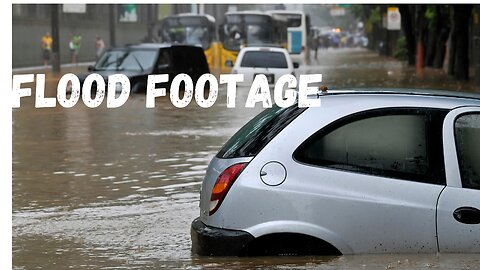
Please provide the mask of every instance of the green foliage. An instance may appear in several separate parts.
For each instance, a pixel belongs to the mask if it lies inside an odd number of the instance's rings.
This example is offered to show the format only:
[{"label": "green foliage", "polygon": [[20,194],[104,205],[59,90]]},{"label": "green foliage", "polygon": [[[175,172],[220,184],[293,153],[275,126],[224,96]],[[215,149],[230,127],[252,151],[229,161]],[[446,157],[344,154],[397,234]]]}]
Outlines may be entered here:
[{"label": "green foliage", "polygon": [[378,7],[377,5],[376,7],[372,9],[370,15],[369,20],[372,24],[377,23],[381,23],[382,19],[382,16],[379,5]]},{"label": "green foliage", "polygon": [[429,4],[425,11],[424,17],[427,19],[428,23],[428,27],[432,28],[435,27],[436,27],[436,19],[438,15],[437,12],[437,7],[430,5]]},{"label": "green foliage", "polygon": [[370,5],[355,4],[357,5],[353,5],[349,8],[350,12],[354,15],[354,17],[358,18],[363,21],[367,20],[369,16],[370,12]]},{"label": "green foliage", "polygon": [[407,60],[407,52],[406,40],[405,36],[402,36],[397,39],[396,47],[395,51],[393,55],[394,57],[400,60]]}]

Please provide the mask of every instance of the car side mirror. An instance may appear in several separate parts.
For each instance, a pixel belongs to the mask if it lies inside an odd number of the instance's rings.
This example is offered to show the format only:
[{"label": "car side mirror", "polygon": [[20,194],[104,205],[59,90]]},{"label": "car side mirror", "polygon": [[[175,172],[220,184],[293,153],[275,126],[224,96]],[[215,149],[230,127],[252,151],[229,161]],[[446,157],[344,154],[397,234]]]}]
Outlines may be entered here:
[{"label": "car side mirror", "polygon": [[89,65],[87,68],[88,71],[91,72],[89,71],[94,71],[95,67],[94,65]]},{"label": "car side mirror", "polygon": [[225,62],[225,66],[228,67],[233,67],[233,63],[232,60],[226,60]]},{"label": "car side mirror", "polygon": [[299,68],[299,63],[297,62],[293,62],[293,66],[295,70],[296,69]]}]

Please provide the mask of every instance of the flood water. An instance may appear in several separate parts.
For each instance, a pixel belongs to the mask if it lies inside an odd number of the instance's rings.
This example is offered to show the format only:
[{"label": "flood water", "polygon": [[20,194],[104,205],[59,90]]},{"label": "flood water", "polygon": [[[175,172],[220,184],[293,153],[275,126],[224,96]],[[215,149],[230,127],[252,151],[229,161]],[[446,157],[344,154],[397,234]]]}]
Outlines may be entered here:
[{"label": "flood water", "polygon": [[[227,268],[246,269],[258,268],[291,269],[440,269],[480,269],[480,255],[451,254],[411,255],[365,255],[330,257],[209,258],[192,255],[190,251],[190,222],[199,215],[199,188],[208,163],[227,139],[238,129],[261,110],[244,108],[248,89],[239,89],[236,109],[226,109],[226,89],[221,89],[215,106],[205,110],[192,103],[186,108],[176,109],[167,97],[157,98],[156,109],[145,108],[145,95],[131,95],[126,104],[116,109],[107,109],[105,103],[93,110],[80,103],[68,110],[62,107],[34,109],[34,98],[22,98],[21,107],[13,111],[13,265],[19,269],[141,269],[150,268],[223,269]],[[425,70],[424,77],[416,75],[414,69],[390,58],[379,57],[376,53],[358,49],[319,51],[318,59],[309,66],[300,68],[300,73],[323,73],[324,84],[330,87],[412,87],[454,90],[480,91],[470,83],[459,83],[449,79],[439,70]],[[46,95],[54,97],[59,76],[47,73]],[[62,70],[66,72],[84,73],[86,66]],[[21,73],[44,73],[43,69]]]}]

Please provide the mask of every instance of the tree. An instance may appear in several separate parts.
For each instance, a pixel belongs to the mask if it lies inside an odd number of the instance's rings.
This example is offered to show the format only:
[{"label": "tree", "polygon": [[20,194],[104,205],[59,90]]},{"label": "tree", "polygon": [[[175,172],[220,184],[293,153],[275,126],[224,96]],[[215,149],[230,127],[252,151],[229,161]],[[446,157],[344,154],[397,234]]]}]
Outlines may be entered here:
[{"label": "tree", "polygon": [[415,23],[416,27],[415,27],[417,47],[416,54],[416,64],[417,70],[419,69],[423,69],[424,65],[424,60],[425,50],[424,46],[425,42],[424,40],[426,35],[427,29],[427,21],[425,17],[426,6],[424,5],[416,5],[415,8]]},{"label": "tree", "polygon": [[448,34],[450,30],[449,23],[449,10],[448,6],[444,5],[428,5],[425,14],[428,23],[425,64],[427,66],[437,68],[442,68],[446,52],[446,43],[448,39]]},{"label": "tree", "polygon": [[460,80],[468,80],[469,76],[469,48],[468,44],[469,24],[472,9],[472,5],[451,5],[451,22],[452,26],[450,36],[449,59],[448,74],[454,76],[455,79]]},{"label": "tree", "polygon": [[412,11],[415,8],[411,5],[402,4],[398,6],[400,11],[402,20],[401,19],[402,28],[406,41],[407,52],[407,56],[408,64],[412,66],[415,65],[415,52],[416,54],[415,46],[416,42],[415,37],[415,33],[413,20]]}]

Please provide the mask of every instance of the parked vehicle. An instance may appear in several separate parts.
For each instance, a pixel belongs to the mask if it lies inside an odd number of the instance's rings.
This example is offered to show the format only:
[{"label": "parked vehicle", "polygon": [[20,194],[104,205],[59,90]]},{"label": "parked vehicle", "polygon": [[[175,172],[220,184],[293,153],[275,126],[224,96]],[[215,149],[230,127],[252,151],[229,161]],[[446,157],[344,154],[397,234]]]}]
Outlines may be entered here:
[{"label": "parked vehicle", "polygon": [[274,84],[279,77],[286,74],[291,74],[295,75],[294,69],[299,67],[297,63],[293,63],[287,50],[283,48],[263,47],[246,47],[240,51],[232,71],[232,73],[244,74],[244,84],[251,84],[257,74],[265,74],[269,83],[270,84]]},{"label": "parked vehicle", "polygon": [[200,203],[200,217],[193,221],[191,231],[193,252],[203,255],[351,254],[380,253],[480,253],[480,139],[480,95],[451,92],[391,90],[387,91],[342,91],[320,94],[322,107],[299,108],[295,105],[287,108],[274,107],[266,110],[254,118],[235,134],[211,161],[202,184]]},{"label": "parked vehicle", "polygon": [[[169,74],[170,80],[180,73],[187,73],[195,82],[202,74],[209,73],[209,69],[202,47],[187,45],[155,44],[140,44],[115,48],[108,50],[103,54],[94,66],[89,66],[89,73],[97,73],[103,76],[106,82],[109,75],[121,73],[129,77],[131,86],[131,92],[136,93],[141,92],[145,92],[146,88],[148,75],[153,74]],[[80,77],[81,83],[90,74],[85,74]],[[164,86],[168,88],[168,85]]]}]

